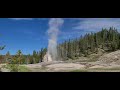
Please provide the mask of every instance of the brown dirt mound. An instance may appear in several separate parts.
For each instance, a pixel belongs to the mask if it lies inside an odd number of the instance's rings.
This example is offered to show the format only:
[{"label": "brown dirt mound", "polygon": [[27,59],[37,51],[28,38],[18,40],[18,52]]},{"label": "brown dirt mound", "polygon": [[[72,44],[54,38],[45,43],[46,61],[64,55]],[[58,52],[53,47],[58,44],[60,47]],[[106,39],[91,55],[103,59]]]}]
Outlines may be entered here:
[{"label": "brown dirt mound", "polygon": [[98,59],[98,62],[106,64],[120,64],[120,50],[113,52],[106,54],[105,54]]}]

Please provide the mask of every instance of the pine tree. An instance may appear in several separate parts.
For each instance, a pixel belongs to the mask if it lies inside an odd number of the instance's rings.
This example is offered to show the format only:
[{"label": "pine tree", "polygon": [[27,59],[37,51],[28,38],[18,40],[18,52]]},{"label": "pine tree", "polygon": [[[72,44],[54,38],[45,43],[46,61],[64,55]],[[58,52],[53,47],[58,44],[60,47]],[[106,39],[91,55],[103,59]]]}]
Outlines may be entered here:
[{"label": "pine tree", "polygon": [[57,47],[58,59],[62,60],[60,59],[62,59],[61,51],[61,47],[60,43]]},{"label": "pine tree", "polygon": [[67,41],[65,41],[64,44],[64,57],[67,58],[67,52],[68,54],[67,49]]},{"label": "pine tree", "polygon": [[2,50],[7,46],[3,45],[5,46],[0,46],[0,50]]},{"label": "pine tree", "polygon": [[5,56],[5,59],[8,64],[10,62],[12,58],[9,51],[8,51]]},{"label": "pine tree", "polygon": [[71,40],[69,38],[68,45],[68,56],[67,54],[68,58],[69,58],[73,57],[71,55]]},{"label": "pine tree", "polygon": [[[1,54],[0,57],[0,63],[4,63],[4,58]],[[0,46],[0,50],[3,50],[5,47],[6,46]]]},{"label": "pine tree", "polygon": [[19,51],[18,49],[17,56],[21,56],[22,55],[22,51],[20,49]]},{"label": "pine tree", "polygon": [[40,53],[39,51],[40,58],[40,62],[42,62],[44,56],[43,55],[43,49],[42,47]]},{"label": "pine tree", "polygon": [[34,49],[33,54],[33,62],[36,63],[37,55],[36,51]]},{"label": "pine tree", "polygon": [[15,57],[17,58],[17,62],[20,64],[23,64],[25,61],[25,59],[23,55],[21,50],[18,50],[18,51]]},{"label": "pine tree", "polygon": [[77,57],[76,56],[77,49],[76,51],[77,47],[77,43],[76,40],[77,39],[73,40],[73,49],[72,47],[73,51],[72,49],[73,53],[73,57]]},{"label": "pine tree", "polygon": [[26,64],[30,64],[30,55],[29,53],[26,57]]}]

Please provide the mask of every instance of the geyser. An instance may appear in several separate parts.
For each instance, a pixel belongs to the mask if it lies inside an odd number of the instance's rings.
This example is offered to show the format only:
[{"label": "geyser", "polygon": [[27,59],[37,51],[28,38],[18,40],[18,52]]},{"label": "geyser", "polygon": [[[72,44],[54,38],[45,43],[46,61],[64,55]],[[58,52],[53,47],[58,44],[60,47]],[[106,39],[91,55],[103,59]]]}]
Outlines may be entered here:
[{"label": "geyser", "polygon": [[62,25],[64,22],[64,20],[60,18],[51,18],[49,22],[49,28],[47,32],[48,36],[49,36],[48,43],[48,50],[45,56],[44,57],[43,61],[45,62],[48,61],[46,62],[51,61],[55,61],[59,58],[56,57],[58,57],[57,50],[57,38],[59,33],[59,29]]}]

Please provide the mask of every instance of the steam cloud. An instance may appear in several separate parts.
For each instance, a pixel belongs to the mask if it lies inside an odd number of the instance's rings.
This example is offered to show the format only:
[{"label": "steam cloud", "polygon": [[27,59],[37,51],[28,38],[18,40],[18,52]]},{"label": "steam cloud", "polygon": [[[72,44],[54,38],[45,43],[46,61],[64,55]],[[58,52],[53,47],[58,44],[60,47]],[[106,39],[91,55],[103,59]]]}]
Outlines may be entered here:
[{"label": "steam cloud", "polygon": [[56,60],[58,55],[57,54],[57,39],[59,32],[59,28],[63,25],[64,21],[63,19],[59,18],[51,18],[49,22],[49,28],[47,32],[49,37],[48,51],[47,54],[50,55],[51,55],[52,59],[52,60]]}]

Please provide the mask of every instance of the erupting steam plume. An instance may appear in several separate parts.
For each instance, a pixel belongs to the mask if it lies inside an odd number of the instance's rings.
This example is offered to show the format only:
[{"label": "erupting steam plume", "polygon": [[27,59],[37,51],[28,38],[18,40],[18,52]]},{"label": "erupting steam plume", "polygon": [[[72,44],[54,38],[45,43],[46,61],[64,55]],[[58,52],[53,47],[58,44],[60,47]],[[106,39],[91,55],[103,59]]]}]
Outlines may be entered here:
[{"label": "erupting steam plume", "polygon": [[47,32],[49,37],[49,42],[48,40],[49,45],[48,43],[48,49],[47,53],[44,58],[44,61],[48,61],[57,60],[58,55],[57,54],[57,38],[59,33],[59,29],[62,25],[64,22],[64,20],[60,18],[52,18],[51,20],[50,18],[49,24],[49,28]]}]

